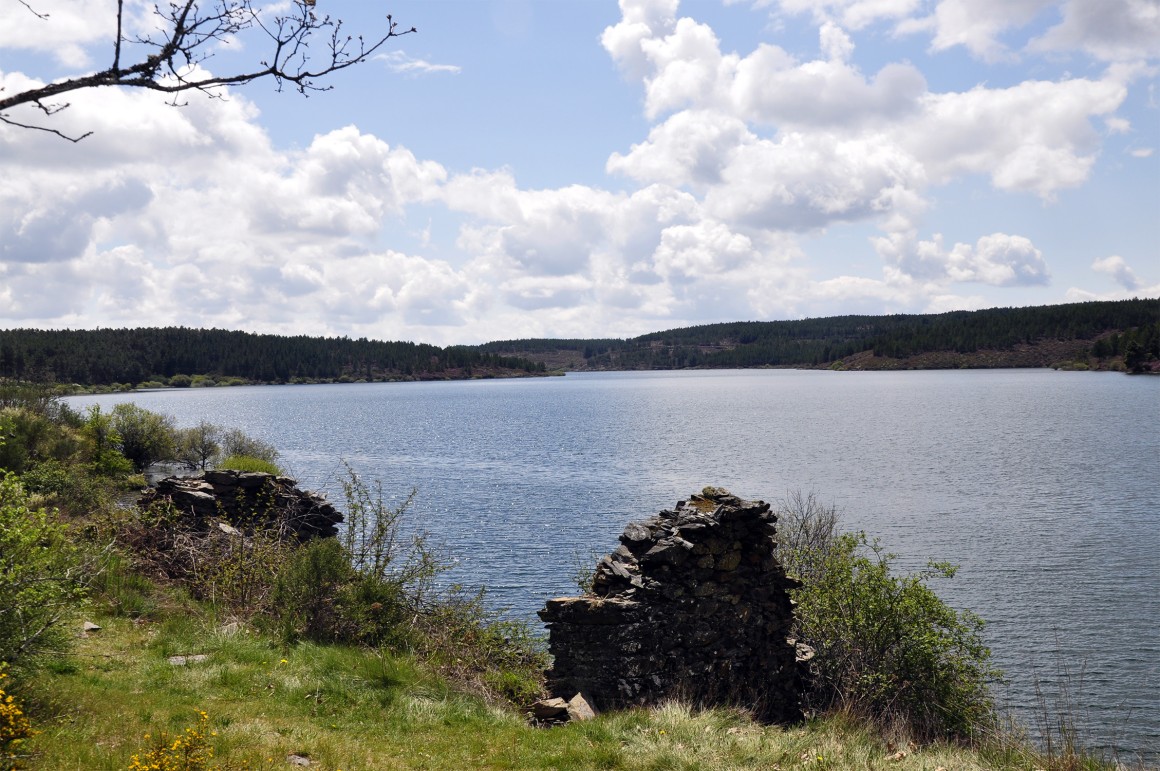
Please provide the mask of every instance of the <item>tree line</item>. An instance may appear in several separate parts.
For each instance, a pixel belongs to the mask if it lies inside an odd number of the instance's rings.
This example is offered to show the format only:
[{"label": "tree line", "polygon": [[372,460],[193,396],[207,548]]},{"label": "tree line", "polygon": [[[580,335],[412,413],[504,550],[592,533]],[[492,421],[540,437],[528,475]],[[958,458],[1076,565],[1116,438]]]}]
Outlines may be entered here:
[{"label": "tree line", "polygon": [[1049,341],[1090,341],[1090,345],[1078,347],[1097,360],[1123,357],[1128,368],[1142,368],[1160,358],[1160,299],[1134,299],[1121,301],[1098,301],[1048,306],[909,315],[854,315],[786,321],[717,323],[657,332],[630,339],[513,340],[490,343],[480,347],[484,351],[532,357],[553,351],[571,351],[583,354],[586,369],[676,369],[697,367],[718,368],[827,365],[867,351],[877,357],[904,359],[928,353],[973,354],[982,351],[1010,351],[1021,345],[1033,345]]},{"label": "tree line", "polygon": [[388,342],[360,339],[270,335],[214,329],[164,328],[76,330],[48,330],[26,329],[0,330],[0,377],[97,386],[152,383],[176,386],[237,380],[241,382],[276,383],[346,380],[433,379],[544,372],[544,365],[526,359],[504,356],[465,346],[442,347],[406,342]]},{"label": "tree line", "polygon": [[534,339],[499,341],[477,346],[441,346],[360,339],[273,335],[185,327],[81,330],[0,329],[0,377],[106,387],[114,384],[187,386],[238,383],[324,382],[354,380],[445,379],[544,373],[544,357],[568,351],[581,369],[619,370],[831,365],[857,353],[897,361],[932,353],[973,354],[984,351],[1002,352],[1053,341],[1080,342],[1069,349],[1097,361],[1120,360],[1128,370],[1154,369],[1160,358],[1160,299],[1134,299],[1033,307],[909,315],[854,315],[787,321],[718,323],[657,332],[630,339]]}]

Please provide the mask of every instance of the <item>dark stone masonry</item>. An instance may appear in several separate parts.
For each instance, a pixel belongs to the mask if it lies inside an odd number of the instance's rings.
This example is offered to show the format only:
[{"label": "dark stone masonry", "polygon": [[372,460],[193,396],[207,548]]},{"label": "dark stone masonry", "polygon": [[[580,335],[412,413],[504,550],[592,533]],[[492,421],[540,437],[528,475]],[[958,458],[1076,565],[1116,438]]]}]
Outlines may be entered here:
[{"label": "dark stone masonry", "polygon": [[591,596],[551,599],[539,613],[548,626],[554,664],[548,674],[548,689],[554,696],[569,699],[579,692],[597,710],[648,705],[674,698],[700,705],[735,705],[749,709],[761,720],[789,723],[800,718],[801,675],[790,636],[792,609],[788,591],[798,583],[786,576],[775,556],[775,517],[767,503],[743,500],[716,487],[707,489],[645,521],[630,523],[620,537],[620,546],[597,564]]},{"label": "dark stone masonry", "polygon": [[266,473],[211,470],[198,477],[168,477],[160,480],[138,500],[142,507],[166,500],[194,527],[206,529],[212,519],[242,530],[258,525],[282,527],[287,536],[291,535],[302,541],[317,537],[331,537],[337,535],[337,526],[343,519],[342,515],[323,495],[298,488],[295,479]]}]

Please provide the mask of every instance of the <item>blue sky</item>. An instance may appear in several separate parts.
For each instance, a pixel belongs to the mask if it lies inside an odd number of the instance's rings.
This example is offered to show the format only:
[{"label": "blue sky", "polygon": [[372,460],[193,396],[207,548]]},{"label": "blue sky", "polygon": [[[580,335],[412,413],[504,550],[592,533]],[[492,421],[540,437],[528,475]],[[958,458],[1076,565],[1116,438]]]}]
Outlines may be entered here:
[{"label": "blue sky", "polygon": [[[44,133],[0,126],[0,324],[7,327],[204,326],[296,334],[350,335],[450,344],[535,336],[624,336],[699,323],[863,313],[927,312],[1160,294],[1160,6],[1153,0],[765,0],[754,2],[494,0],[376,3],[318,0],[317,6],[368,37],[383,28],[385,12],[419,32],[390,41],[380,56],[331,78],[333,90],[304,98],[259,82],[173,108],[151,92],[78,91],[48,126],[93,135],[76,146]],[[0,86],[10,91],[108,66],[113,2],[37,0],[40,20],[15,0],[0,0]],[[251,36],[216,52],[202,67],[224,74],[262,57],[261,40]],[[149,5],[130,1],[134,25],[149,25]]]}]

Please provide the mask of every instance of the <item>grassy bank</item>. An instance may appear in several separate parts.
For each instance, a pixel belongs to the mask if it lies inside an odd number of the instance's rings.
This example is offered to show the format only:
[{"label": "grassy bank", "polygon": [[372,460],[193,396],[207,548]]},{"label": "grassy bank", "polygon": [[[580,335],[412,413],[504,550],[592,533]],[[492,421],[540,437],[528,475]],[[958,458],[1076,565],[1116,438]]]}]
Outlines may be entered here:
[{"label": "grassy bank", "polygon": [[[1069,752],[1044,755],[1010,732],[981,736],[972,745],[936,743],[919,747],[868,722],[835,713],[792,727],[760,725],[739,710],[694,711],[680,704],[599,715],[595,720],[552,728],[533,727],[523,710],[450,662],[382,648],[305,642],[291,644],[189,598],[180,588],[159,586],[136,577],[109,582],[85,613],[63,624],[73,640],[68,654],[46,656],[38,667],[20,671],[8,682],[38,732],[20,746],[18,768],[90,770],[148,768],[151,749],[162,771],[292,768],[294,758],[309,760],[309,768],[339,771],[406,769],[940,769],[1112,769],[1118,766]],[[204,762],[164,762],[176,739],[213,750]],[[83,619],[97,623],[99,631],[82,631]]]},{"label": "grassy bank", "polygon": [[[734,710],[693,713],[680,705],[602,715],[594,721],[549,729],[531,727],[519,711],[459,690],[412,658],[357,648],[303,643],[289,647],[244,627],[225,625],[187,604],[149,621],[97,615],[101,630],[80,637],[71,656],[54,660],[21,688],[39,733],[26,744],[28,769],[126,769],[166,732],[170,742],[198,724],[199,712],[206,712],[205,738],[221,768],[285,769],[292,755],[310,759],[310,768],[350,771],[399,768],[722,769],[732,768],[833,769],[932,769],[1040,768],[1040,759],[1019,752],[999,753],[944,746],[894,748],[851,722],[834,717],[794,728],[760,726]],[[186,656],[184,664],[170,663],[174,656]]]}]

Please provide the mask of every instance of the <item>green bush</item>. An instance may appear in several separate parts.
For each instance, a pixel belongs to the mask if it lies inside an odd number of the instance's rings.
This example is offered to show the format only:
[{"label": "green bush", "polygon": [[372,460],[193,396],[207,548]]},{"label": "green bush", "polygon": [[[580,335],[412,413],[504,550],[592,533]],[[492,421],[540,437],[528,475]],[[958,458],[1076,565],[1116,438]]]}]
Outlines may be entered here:
[{"label": "green bush", "polygon": [[274,463],[261,458],[242,455],[232,455],[223,459],[216,467],[220,469],[244,472],[258,472],[279,475],[283,473],[280,467]]},{"label": "green bush", "polygon": [[122,438],[114,426],[114,415],[101,412],[99,405],[93,405],[89,409],[86,417],[80,427],[80,432],[86,444],[84,452],[88,459],[92,471],[95,475],[117,478],[127,476],[133,472],[133,463],[121,453]]},{"label": "green bush", "polygon": [[331,642],[344,639],[348,636],[338,598],[345,587],[355,580],[356,576],[345,550],[334,538],[312,540],[290,554],[279,573],[274,585],[272,604],[280,633],[287,642],[306,639],[318,642]]},{"label": "green bush", "polygon": [[404,645],[409,634],[403,620],[422,612],[433,578],[446,567],[429,546],[423,533],[406,533],[405,519],[415,492],[394,508],[383,501],[381,485],[368,486],[349,467],[343,485],[347,504],[342,534],[336,539],[319,539],[303,545],[289,557],[275,584],[273,603],[281,632],[287,640],[306,639],[318,642],[345,642],[372,645]]},{"label": "green bush", "polygon": [[172,416],[158,414],[142,408],[132,403],[122,403],[114,406],[112,412],[112,426],[120,438],[120,449],[122,454],[132,462],[134,467],[140,471],[159,461],[174,459],[176,451],[176,430]]},{"label": "green bush", "polygon": [[926,583],[935,578],[952,578],[956,568],[946,563],[930,562],[927,569],[915,574],[895,575],[890,571],[895,558],[861,533],[838,533],[835,511],[819,506],[814,499],[795,497],[779,514],[779,556],[788,573],[803,582],[793,593],[797,639],[814,648],[808,706],[817,711],[844,710],[874,721],[886,730],[903,729],[919,741],[964,740],[993,727],[996,716],[989,686],[999,678],[982,637],[983,620],[968,611],[957,611],[943,602]]},{"label": "green bush", "polygon": [[78,451],[81,441],[71,426],[67,425],[58,411],[38,411],[30,407],[10,406],[0,408],[0,469],[20,473],[42,461],[66,459]]},{"label": "green bush", "polygon": [[0,661],[0,771],[15,771],[24,767],[22,762],[24,757],[23,744],[39,732],[33,729],[31,723],[14,696],[7,693],[8,684],[4,681],[9,677],[5,670],[8,663]]},{"label": "green bush", "polygon": [[346,506],[344,528],[338,539],[313,540],[291,553],[276,581],[272,605],[280,631],[286,641],[346,642],[415,652],[444,675],[477,693],[525,705],[539,695],[547,659],[542,640],[535,637],[527,625],[503,619],[484,605],[484,594],[464,592],[458,587],[437,591],[433,581],[448,565],[423,533],[412,529],[407,519],[415,492],[394,506],[384,501],[380,484],[366,485],[349,466],[343,484]]},{"label": "green bush", "polygon": [[112,497],[112,485],[108,479],[93,475],[88,467],[80,464],[49,460],[38,464],[21,475],[21,481],[27,491],[45,497],[51,505],[72,516],[86,517],[110,504]]},{"label": "green bush", "polygon": [[426,533],[408,526],[406,518],[417,494],[415,489],[400,503],[393,507],[384,501],[381,481],[368,486],[348,465],[342,485],[346,506],[344,525],[340,537],[349,555],[353,568],[360,574],[388,584],[396,585],[415,605],[422,605],[437,575],[448,568],[449,564],[432,546]]},{"label": "green bush", "polygon": [[224,456],[244,456],[264,460],[272,464],[276,462],[279,454],[276,448],[268,443],[248,436],[243,432],[237,429],[224,430],[220,436],[221,452]]},{"label": "green bush", "polygon": [[177,436],[177,460],[192,469],[206,470],[220,455],[222,429],[214,424],[203,420],[195,426],[179,430]]},{"label": "green bush", "polygon": [[67,537],[66,528],[45,508],[34,508],[32,500],[16,476],[11,474],[0,479],[0,660],[15,663],[34,658],[40,653],[62,647],[68,638],[59,628],[59,623],[79,606],[86,594],[84,582],[88,572],[80,549]]}]

